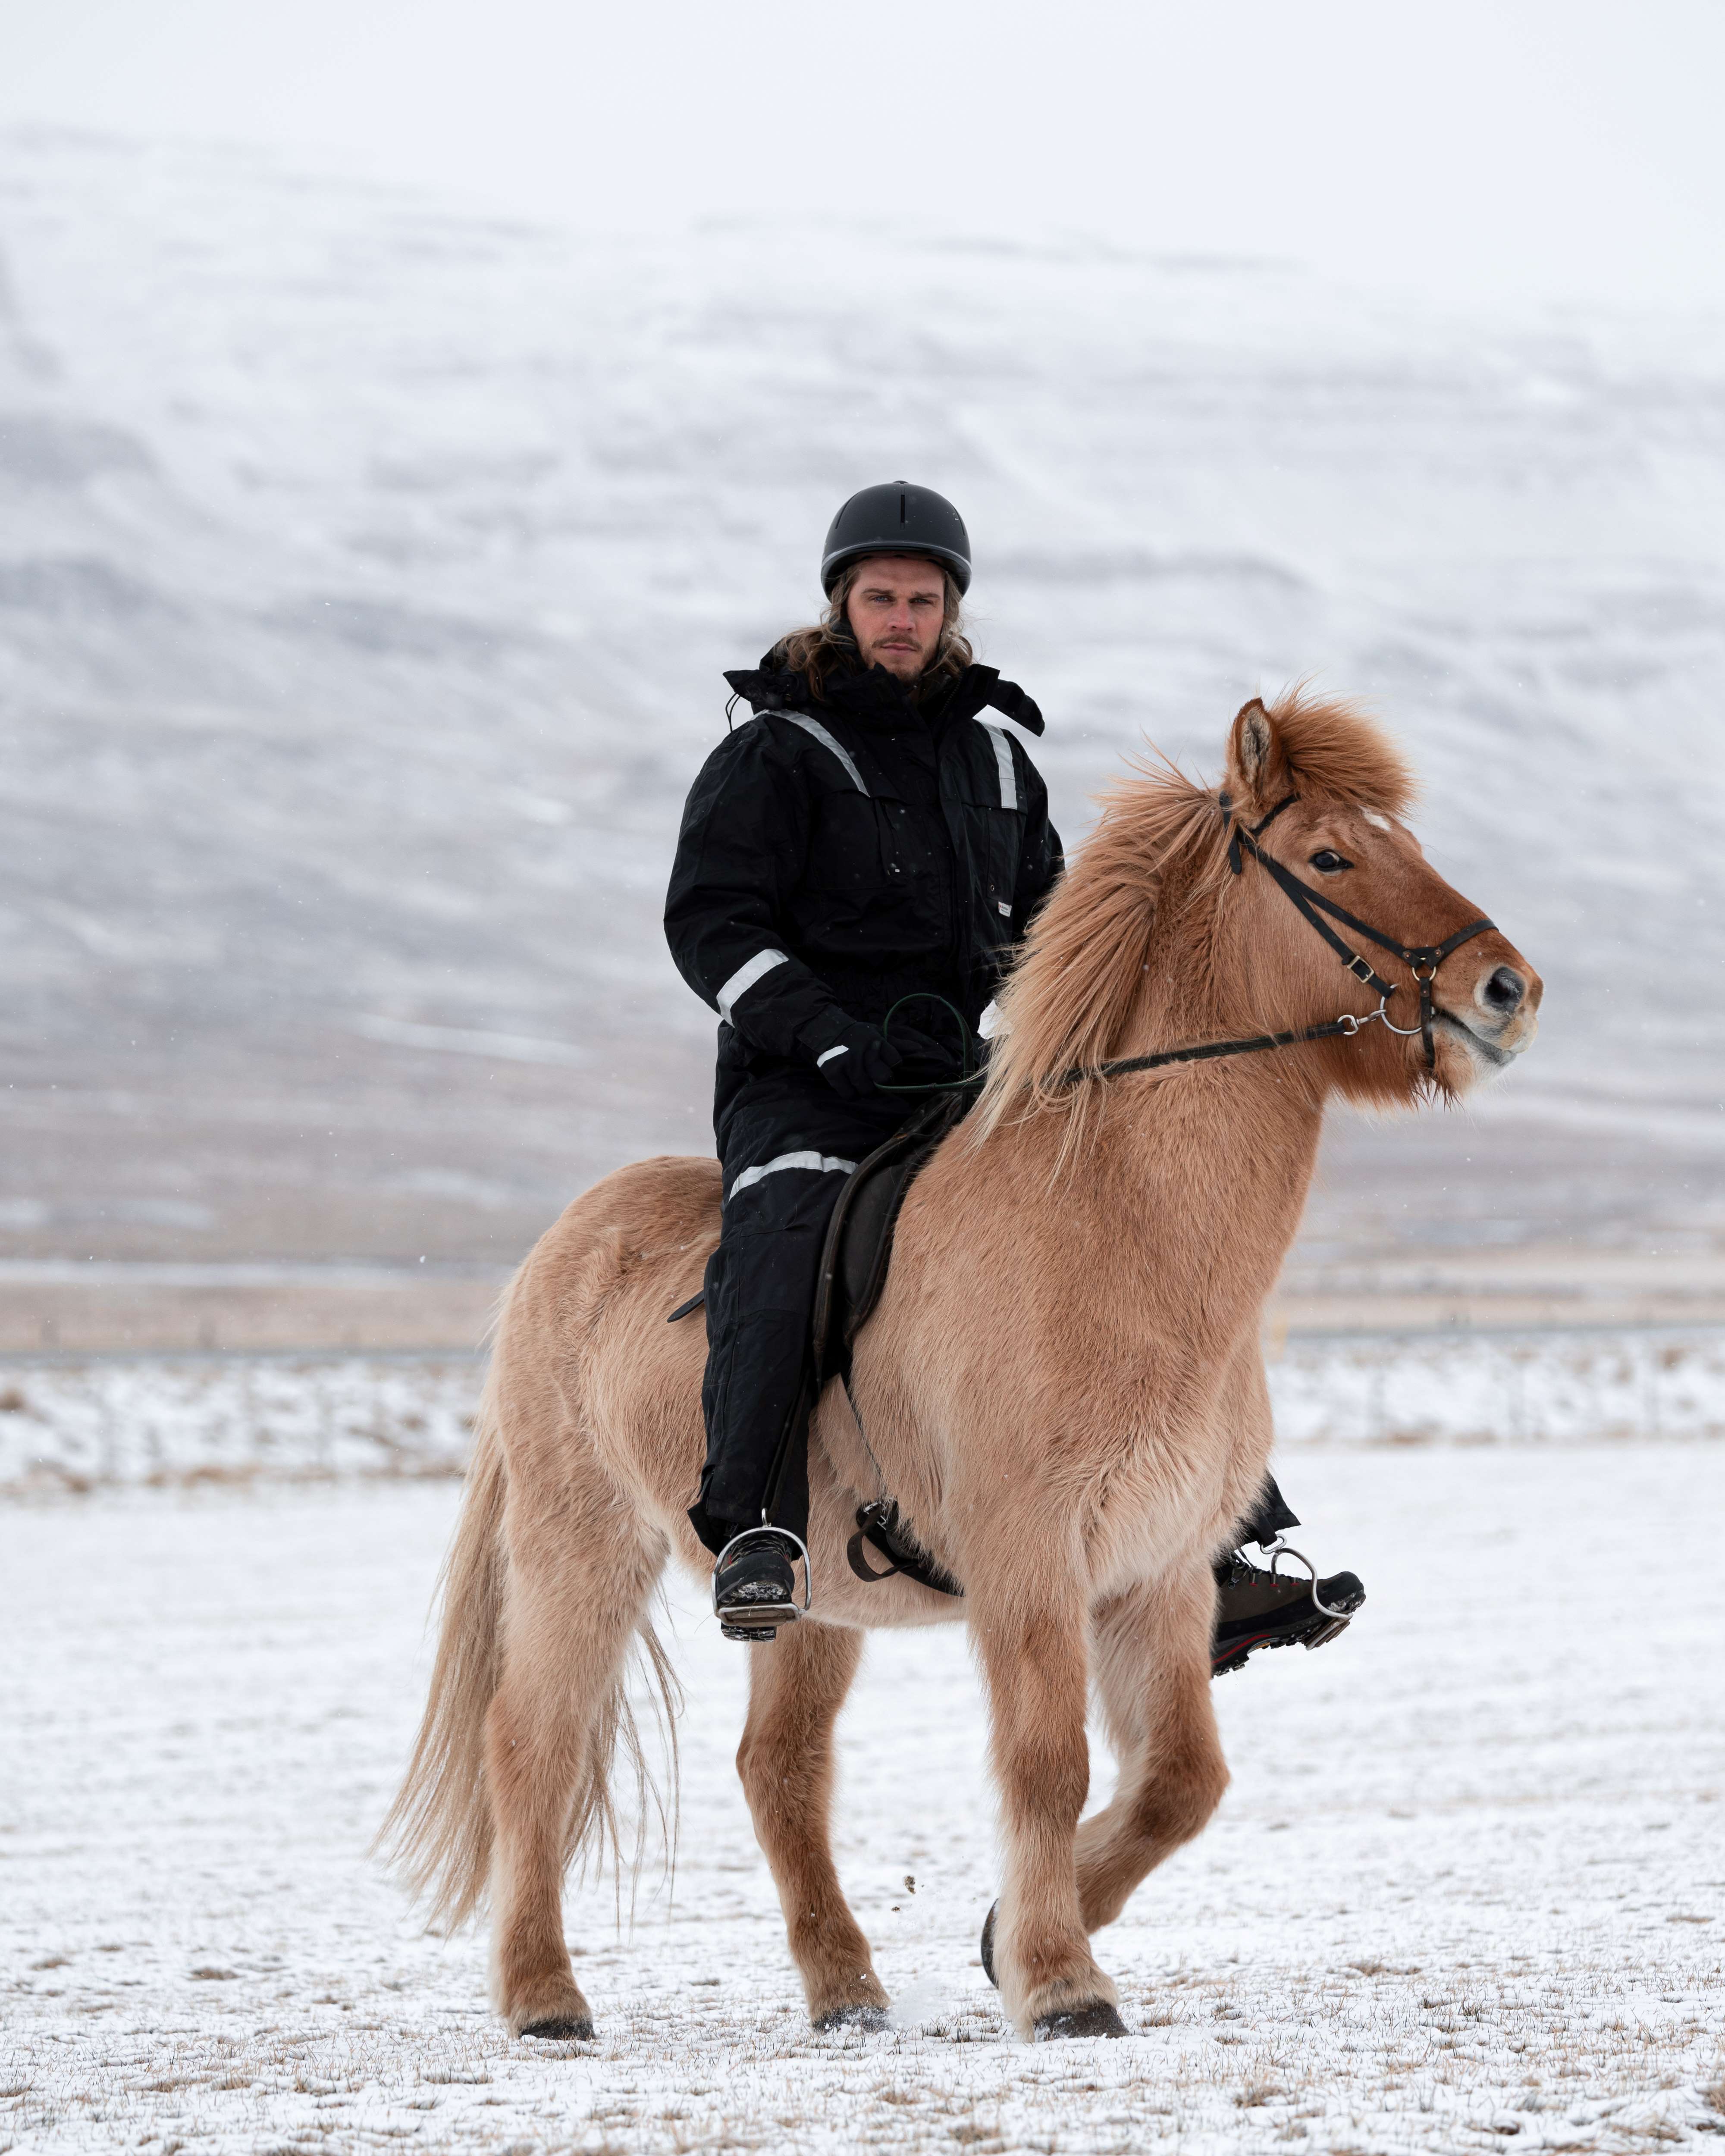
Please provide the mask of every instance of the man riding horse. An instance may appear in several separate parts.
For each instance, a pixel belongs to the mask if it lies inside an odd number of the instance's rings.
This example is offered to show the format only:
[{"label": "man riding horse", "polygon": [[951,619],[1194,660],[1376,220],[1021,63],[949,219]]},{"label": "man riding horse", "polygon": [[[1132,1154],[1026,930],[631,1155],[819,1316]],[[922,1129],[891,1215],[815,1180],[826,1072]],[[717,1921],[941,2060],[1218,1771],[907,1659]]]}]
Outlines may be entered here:
[{"label": "man riding horse", "polygon": [[[722,1235],[706,1270],[706,1464],[691,1519],[715,1563],[714,1604],[727,1637],[760,1640],[797,1616],[794,1568],[806,1524],[811,1319],[824,1237],[846,1176],[931,1096],[986,1056],[979,1030],[1000,978],[1063,865],[1043,779],[1004,719],[1040,735],[1043,717],[1025,692],[973,660],[960,610],[972,575],[968,534],[956,508],[932,490],[899,481],[865,489],[844,503],[828,531],[821,571],[829,603],[820,624],[783,637],[755,670],[726,676],[754,714],[712,752],[690,793],[669,888],[665,929],[679,971],[720,1017],[714,1122],[723,1184]],[[1364,1593],[1351,1573],[1311,1582],[1250,1563],[1240,1547],[1219,1557],[1213,1669],[1238,1668],[1256,1648],[1332,1637]],[[1296,1520],[1269,1478],[1236,1540],[1271,1550]]]}]

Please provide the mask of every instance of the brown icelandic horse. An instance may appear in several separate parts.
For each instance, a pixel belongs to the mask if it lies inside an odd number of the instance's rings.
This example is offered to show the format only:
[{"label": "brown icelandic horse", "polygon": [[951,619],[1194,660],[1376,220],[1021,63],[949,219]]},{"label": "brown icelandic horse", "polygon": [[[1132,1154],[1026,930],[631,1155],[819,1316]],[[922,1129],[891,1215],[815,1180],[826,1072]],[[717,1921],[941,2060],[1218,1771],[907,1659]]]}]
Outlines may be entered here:
[{"label": "brown icelandic horse", "polygon": [[[834,1726],[870,1626],[968,1622],[986,1683],[1004,1851],[993,1958],[1007,2012],[1024,2033],[1119,2034],[1117,1990],[1089,1945],[1151,1869],[1207,1823],[1228,1780],[1210,1700],[1211,1567],[1260,1487],[1273,1439],[1259,1336],[1262,1308],[1297,1228],[1330,1094],[1382,1106],[1462,1095],[1532,1042],[1542,983],[1525,959],[1429,865],[1404,822],[1410,775],[1378,732],[1347,706],[1297,696],[1238,715],[1219,795],[1162,767],[1116,784],[1093,834],[1045,905],[1001,998],[1003,1026],[982,1098],[911,1188],[884,1296],[855,1350],[852,1407],[837,1385],[819,1401],[810,1444],[812,1611],[751,1654],[751,1702],[737,1763],[816,2025],[879,2020],[888,2001],[838,1881],[829,1841]],[[713,1160],[661,1158],[616,1172],[568,1207],[506,1291],[461,1520],[448,1564],[440,1646],[417,1750],[388,1825],[409,1876],[452,1922],[491,1899],[495,2003],[516,2034],[592,2035],[562,1930],[565,1869],[604,1826],[632,1636],[660,1658],[647,1604],[668,1558],[705,1579],[711,1563],[686,1522],[703,1455],[701,1330],[665,1317],[696,1289],[720,1230],[720,1173]],[[901,1577],[865,1586],[844,1558],[858,1502],[893,1496],[920,1545],[965,1586],[959,1602]],[[1089,1075],[1109,1060],[1274,1032],[1317,1035],[1276,1050]],[[1113,1799],[1087,1820],[1086,1688],[1093,1679],[1121,1773]]]}]

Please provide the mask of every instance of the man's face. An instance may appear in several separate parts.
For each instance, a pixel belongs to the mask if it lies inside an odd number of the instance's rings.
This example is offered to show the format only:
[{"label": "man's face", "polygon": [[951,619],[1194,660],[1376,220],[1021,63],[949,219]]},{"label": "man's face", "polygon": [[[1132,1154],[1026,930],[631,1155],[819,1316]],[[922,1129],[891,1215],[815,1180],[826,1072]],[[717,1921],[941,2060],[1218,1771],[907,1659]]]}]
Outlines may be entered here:
[{"label": "man's face", "polygon": [[880,665],[901,680],[913,680],[927,669],[937,647],[945,616],[945,578],[942,571],[931,562],[913,557],[882,555],[863,560],[847,602],[847,618],[865,666]]}]

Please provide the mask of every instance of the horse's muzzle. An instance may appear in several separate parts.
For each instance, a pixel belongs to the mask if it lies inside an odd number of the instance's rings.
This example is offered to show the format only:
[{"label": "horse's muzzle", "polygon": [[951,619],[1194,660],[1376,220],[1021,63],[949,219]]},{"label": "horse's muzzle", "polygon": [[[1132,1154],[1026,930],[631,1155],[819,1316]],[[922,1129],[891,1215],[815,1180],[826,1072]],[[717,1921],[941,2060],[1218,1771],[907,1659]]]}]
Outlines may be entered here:
[{"label": "horse's muzzle", "polygon": [[1434,1018],[1480,1062],[1492,1071],[1505,1068],[1532,1044],[1538,1028],[1538,1012],[1543,995],[1543,982],[1517,954],[1512,963],[1500,957],[1484,960],[1472,985],[1470,1008],[1446,1000],[1437,1006]]}]

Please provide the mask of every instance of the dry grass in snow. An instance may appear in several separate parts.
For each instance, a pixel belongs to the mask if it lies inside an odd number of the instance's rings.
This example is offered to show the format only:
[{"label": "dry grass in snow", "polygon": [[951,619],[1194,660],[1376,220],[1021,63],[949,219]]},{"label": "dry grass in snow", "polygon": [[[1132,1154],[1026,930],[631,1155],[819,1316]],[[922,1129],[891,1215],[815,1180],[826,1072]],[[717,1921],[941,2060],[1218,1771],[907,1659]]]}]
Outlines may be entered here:
[{"label": "dry grass in snow", "polygon": [[[457,1476],[468,1450],[484,1364],[470,1356],[394,1358],[362,1354],[10,1359],[0,1371],[0,1497],[114,1486]],[[1592,1438],[1725,1437],[1725,1344],[1716,1330],[1299,1337],[1275,1345],[1268,1374],[1282,1445],[1568,1442]]]}]

